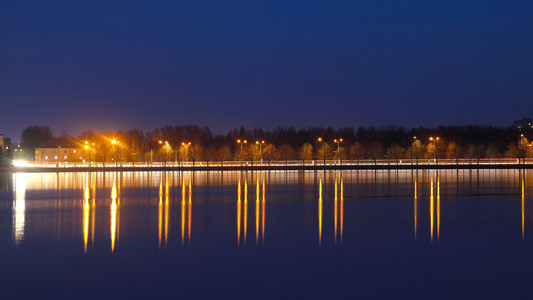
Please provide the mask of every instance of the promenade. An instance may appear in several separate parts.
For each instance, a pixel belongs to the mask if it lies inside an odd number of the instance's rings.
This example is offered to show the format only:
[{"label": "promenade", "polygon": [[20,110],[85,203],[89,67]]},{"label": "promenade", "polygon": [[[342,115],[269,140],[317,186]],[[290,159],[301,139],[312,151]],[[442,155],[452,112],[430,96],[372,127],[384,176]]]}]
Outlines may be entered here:
[{"label": "promenade", "polygon": [[440,160],[436,161],[427,159],[418,161],[404,160],[394,161],[390,160],[362,161],[324,161],[294,161],[256,162],[218,162],[174,163],[128,163],[124,162],[115,164],[111,163],[101,164],[79,164],[37,165],[31,163],[0,168],[0,172],[96,172],[119,171],[239,171],[288,171],[319,170],[404,170],[427,169],[533,169],[533,159],[518,163],[517,159],[499,159],[467,160]]}]

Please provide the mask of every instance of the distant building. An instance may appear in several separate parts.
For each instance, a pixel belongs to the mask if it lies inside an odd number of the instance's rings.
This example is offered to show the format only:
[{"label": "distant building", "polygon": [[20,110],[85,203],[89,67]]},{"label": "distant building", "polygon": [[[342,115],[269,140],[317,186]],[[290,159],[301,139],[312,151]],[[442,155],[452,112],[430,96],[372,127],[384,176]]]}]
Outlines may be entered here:
[{"label": "distant building", "polygon": [[520,120],[515,120],[514,123],[515,127],[516,127],[521,130],[524,129],[533,129],[533,119],[531,118],[524,118]]},{"label": "distant building", "polygon": [[3,134],[0,134],[0,165],[5,165],[5,161],[13,158],[13,154],[15,149],[12,144],[10,138],[6,138]]},{"label": "distant building", "polygon": [[35,162],[43,164],[48,163],[78,162],[83,161],[83,149],[77,141],[73,139],[63,138],[59,138],[48,141],[42,144],[37,148],[35,148]]}]

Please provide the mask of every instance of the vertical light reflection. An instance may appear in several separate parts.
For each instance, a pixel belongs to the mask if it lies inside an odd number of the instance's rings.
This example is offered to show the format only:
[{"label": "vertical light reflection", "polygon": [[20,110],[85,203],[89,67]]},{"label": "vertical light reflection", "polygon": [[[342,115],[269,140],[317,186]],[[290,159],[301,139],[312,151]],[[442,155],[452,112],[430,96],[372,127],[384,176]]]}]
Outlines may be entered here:
[{"label": "vertical light reflection", "polygon": [[341,172],[340,185],[341,185],[340,190],[340,242],[342,245],[343,237],[343,226],[344,210],[344,206],[343,187],[343,181],[342,174]]},{"label": "vertical light reflection", "polygon": [[89,223],[90,205],[89,207],[90,192],[88,184],[88,179],[86,176],[85,180],[84,189],[83,214],[83,229],[84,249],[84,253],[87,253],[87,249],[89,232]]},{"label": "vertical light reflection", "polygon": [[189,180],[189,189],[188,208],[188,244],[190,247],[191,233],[191,226],[192,208],[192,180]]},{"label": "vertical light reflection", "polygon": [[91,227],[91,241],[94,248],[94,243],[95,225],[95,198],[96,192],[95,194],[96,186],[96,174],[94,178],[92,181],[92,197],[93,195],[92,202],[92,208]]},{"label": "vertical light reflection", "polygon": [[262,239],[262,245],[264,246],[265,225],[265,182],[263,178],[262,185],[262,219],[261,217],[262,223],[262,231],[261,235]]},{"label": "vertical light reflection", "polygon": [[322,183],[320,178],[319,185],[319,195],[318,212],[319,238],[319,246],[321,246],[322,234]]},{"label": "vertical light reflection", "polygon": [[258,246],[259,236],[259,226],[260,206],[260,191],[259,180],[257,177],[256,184],[256,200],[255,209],[256,215],[255,213],[256,229],[256,246]]},{"label": "vertical light reflection", "polygon": [[239,178],[238,186],[238,190],[237,209],[237,234],[238,246],[240,246],[240,235],[241,229],[240,231],[241,223],[241,183]]},{"label": "vertical light reflection", "polygon": [[158,247],[161,248],[162,241],[162,237],[163,209],[163,202],[162,200],[163,194],[162,182],[160,182],[159,189],[159,193],[158,212]]},{"label": "vertical light reflection", "polygon": [[164,224],[164,229],[165,247],[166,247],[168,240],[168,227],[169,203],[169,194],[168,196],[169,190],[169,186],[168,179],[166,179],[165,186],[165,204],[164,211],[165,209]]},{"label": "vertical light reflection", "polygon": [[185,207],[186,209],[185,202],[186,191],[185,188],[185,181],[183,181],[182,184],[182,193],[181,212],[181,242],[182,246],[184,245],[185,233]]},{"label": "vertical light reflection", "polygon": [[437,175],[437,241],[441,240],[440,239],[440,179]]},{"label": "vertical light reflection", "polygon": [[417,236],[417,206],[418,208],[417,201],[417,177],[415,177],[414,182],[414,205],[413,203],[414,209],[414,236],[416,242]]},{"label": "vertical light reflection", "polygon": [[433,181],[433,177],[431,177],[430,196],[430,228],[431,242],[433,242],[434,228],[434,189],[433,185],[434,185]]},{"label": "vertical light reflection", "polygon": [[337,177],[335,177],[334,190],[334,235],[335,233],[334,239],[334,243],[337,244],[337,233],[338,215],[338,209],[337,184]]},{"label": "vertical light reflection", "polygon": [[524,227],[525,221],[525,186],[524,179],[522,176],[521,185],[521,222],[522,236],[522,240],[524,240],[525,234],[525,225]]},{"label": "vertical light reflection", "polygon": [[112,201],[110,208],[110,214],[111,212],[110,220],[110,224],[111,244],[111,249],[113,254],[114,252],[116,235],[117,205],[117,196],[116,181],[116,177],[113,183],[111,195]]},{"label": "vertical light reflection", "polygon": [[248,209],[247,196],[247,180],[245,177],[244,186],[244,214],[243,223],[244,221],[243,230],[244,228],[243,237],[243,242],[244,246],[246,246],[247,234],[247,213]]},{"label": "vertical light reflection", "polygon": [[18,245],[24,239],[25,221],[25,201],[26,179],[27,175],[23,173],[17,173],[13,175],[15,183],[14,199],[13,208],[13,233],[15,245]]}]

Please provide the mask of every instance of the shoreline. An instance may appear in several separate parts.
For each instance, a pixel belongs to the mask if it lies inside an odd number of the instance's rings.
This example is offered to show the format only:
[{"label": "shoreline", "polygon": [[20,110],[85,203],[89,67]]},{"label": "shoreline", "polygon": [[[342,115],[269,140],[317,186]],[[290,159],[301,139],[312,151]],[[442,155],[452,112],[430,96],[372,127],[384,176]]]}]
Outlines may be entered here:
[{"label": "shoreline", "polygon": [[83,167],[4,167],[0,168],[0,172],[5,173],[57,173],[61,172],[65,173],[70,172],[133,172],[162,171],[202,171],[206,172],[213,171],[317,171],[326,170],[330,171],[341,170],[426,170],[430,169],[449,170],[459,170],[464,169],[469,170],[484,169],[533,169],[533,164],[520,164],[516,163],[514,164],[417,164],[361,164],[355,165],[351,164],[347,165],[275,165],[235,166],[236,165],[227,166],[135,166]]}]

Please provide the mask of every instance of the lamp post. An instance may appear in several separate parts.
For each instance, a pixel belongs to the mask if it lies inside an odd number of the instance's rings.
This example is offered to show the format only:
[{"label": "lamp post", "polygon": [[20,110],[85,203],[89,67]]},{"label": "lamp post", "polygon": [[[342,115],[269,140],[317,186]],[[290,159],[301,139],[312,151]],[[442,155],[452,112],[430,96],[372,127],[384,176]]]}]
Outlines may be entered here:
[{"label": "lamp post", "polygon": [[[326,162],[325,153],[325,144],[322,144],[323,158],[323,164],[325,167]],[[322,142],[323,142],[323,140],[320,136],[317,140],[317,143]],[[317,152],[317,161],[318,159],[318,147],[316,144]]]},{"label": "lamp post", "polygon": [[439,137],[434,137],[436,138],[430,137],[429,140],[432,141],[433,141],[434,147],[434,161],[436,165],[437,163],[437,154],[436,141],[440,140],[439,139]]},{"label": "lamp post", "polygon": [[242,156],[243,148],[243,144],[247,144],[247,140],[240,141],[242,140],[238,139],[237,142],[239,145],[240,143],[240,163],[242,166]]},{"label": "lamp post", "polygon": [[260,152],[260,156],[261,164],[261,166],[263,162],[262,153],[262,144],[266,143],[265,142],[264,140],[260,141],[262,142],[256,141],[256,145],[259,145]]},{"label": "lamp post", "polygon": [[89,145],[88,147],[89,142],[87,141],[85,141],[85,145],[84,148],[86,153],[85,154],[86,158],[87,156],[88,161],[88,163],[87,161],[89,168],[90,166],[90,156]]},{"label": "lamp post", "polygon": [[337,153],[339,157],[340,163],[341,166],[342,164],[342,153],[340,151],[340,143],[344,142],[342,138],[339,139],[334,139],[334,142],[337,143],[338,147],[337,149]]},{"label": "lamp post", "polygon": [[318,158],[318,143],[322,141],[322,139],[320,136],[315,142],[316,155],[314,165],[315,163],[315,167],[316,166]]},{"label": "lamp post", "polygon": [[184,148],[185,146],[185,160],[188,164],[188,150],[189,152],[188,148],[191,144],[191,142],[182,142],[181,144]]},{"label": "lamp post", "polygon": [[116,147],[115,145],[119,143],[120,142],[114,139],[111,142],[113,148],[114,154],[115,167],[116,165],[117,167],[117,162]]}]

